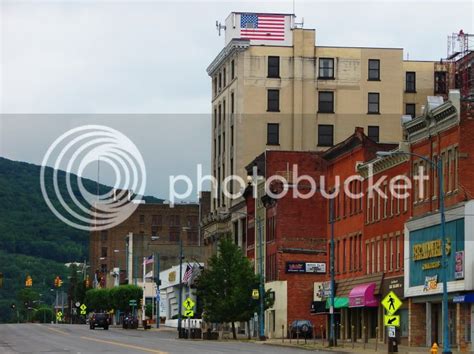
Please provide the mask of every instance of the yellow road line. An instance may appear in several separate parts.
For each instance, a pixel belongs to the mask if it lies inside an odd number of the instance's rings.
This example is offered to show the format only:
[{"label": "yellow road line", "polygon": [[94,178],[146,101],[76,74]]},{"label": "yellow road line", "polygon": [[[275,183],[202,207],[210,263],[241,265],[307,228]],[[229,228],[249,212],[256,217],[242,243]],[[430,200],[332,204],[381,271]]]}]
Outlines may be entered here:
[{"label": "yellow road line", "polygon": [[49,330],[65,335],[70,335],[69,333],[53,328],[47,326],[44,328],[47,328]]},{"label": "yellow road line", "polygon": [[88,337],[82,336],[81,339],[83,339],[95,341],[101,343],[110,344],[122,347],[140,350],[146,352],[161,354],[167,354],[169,353],[165,352],[148,348],[144,347],[137,346],[129,344],[127,344],[115,341],[104,340],[91,337]]}]

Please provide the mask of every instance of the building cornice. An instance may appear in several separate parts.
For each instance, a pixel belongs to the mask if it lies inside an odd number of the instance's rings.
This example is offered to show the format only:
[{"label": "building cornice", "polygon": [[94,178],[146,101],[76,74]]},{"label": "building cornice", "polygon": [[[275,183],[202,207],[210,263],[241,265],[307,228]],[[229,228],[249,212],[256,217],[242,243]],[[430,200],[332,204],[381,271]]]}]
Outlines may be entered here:
[{"label": "building cornice", "polygon": [[402,152],[406,152],[410,149],[403,143],[401,143],[400,147],[394,150],[394,154],[390,156],[378,157],[374,159],[367,162],[361,164],[357,166],[357,170],[364,179],[369,177],[369,166],[371,165],[373,169],[372,171],[373,175],[375,175],[384,171],[388,170],[409,160],[409,155],[401,153],[397,154],[397,151]]},{"label": "building cornice", "polygon": [[423,139],[425,139],[432,135],[439,133],[459,124],[460,117],[456,108],[450,100],[441,105],[425,112],[423,115],[405,123],[404,128],[407,133],[407,139],[409,143],[413,143]]},{"label": "building cornice", "polygon": [[209,76],[212,76],[214,73],[228,57],[232,55],[237,52],[245,50],[250,46],[250,40],[238,39],[234,39],[229,42],[227,46],[222,49],[221,51],[211,63],[206,70]]}]

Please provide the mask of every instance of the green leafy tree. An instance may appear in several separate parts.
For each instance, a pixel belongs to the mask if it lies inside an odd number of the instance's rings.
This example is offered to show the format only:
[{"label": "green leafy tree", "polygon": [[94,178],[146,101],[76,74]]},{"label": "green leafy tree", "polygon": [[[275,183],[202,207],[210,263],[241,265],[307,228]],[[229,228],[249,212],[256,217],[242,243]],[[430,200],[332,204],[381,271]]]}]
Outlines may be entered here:
[{"label": "green leafy tree", "polygon": [[111,293],[110,289],[104,288],[99,288],[95,289],[91,289],[86,292],[85,301],[87,307],[90,311],[101,312],[106,312],[113,308],[112,298],[110,293]]},{"label": "green leafy tree", "polygon": [[212,322],[232,324],[233,338],[236,340],[235,321],[248,321],[258,309],[258,301],[252,300],[252,290],[258,287],[259,278],[254,272],[254,268],[238,246],[229,238],[225,238],[219,243],[219,253],[210,258],[208,268],[204,270],[197,281],[197,291],[198,297],[202,303],[204,314],[204,319]]},{"label": "green leafy tree", "polygon": [[143,296],[143,289],[135,285],[120,285],[122,286],[115,287],[111,289],[111,297],[114,310],[126,311],[125,312],[132,310],[129,304],[130,300],[135,300],[138,305]]}]

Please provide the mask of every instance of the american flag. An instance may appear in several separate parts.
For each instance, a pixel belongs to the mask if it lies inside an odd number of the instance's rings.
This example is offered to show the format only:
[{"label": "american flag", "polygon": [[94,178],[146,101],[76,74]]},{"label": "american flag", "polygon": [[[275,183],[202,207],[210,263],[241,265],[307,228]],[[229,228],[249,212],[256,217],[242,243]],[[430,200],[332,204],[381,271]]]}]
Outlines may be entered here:
[{"label": "american flag", "polygon": [[253,40],[266,40],[285,41],[285,16],[283,15],[250,14],[241,14],[241,38]]},{"label": "american flag", "polygon": [[154,260],[154,256],[152,255],[148,257],[144,260],[144,264],[146,265],[151,264],[153,264]]},{"label": "american flag", "polygon": [[185,283],[187,283],[191,276],[193,271],[193,267],[189,264],[188,264],[185,272],[183,276],[182,282]]}]

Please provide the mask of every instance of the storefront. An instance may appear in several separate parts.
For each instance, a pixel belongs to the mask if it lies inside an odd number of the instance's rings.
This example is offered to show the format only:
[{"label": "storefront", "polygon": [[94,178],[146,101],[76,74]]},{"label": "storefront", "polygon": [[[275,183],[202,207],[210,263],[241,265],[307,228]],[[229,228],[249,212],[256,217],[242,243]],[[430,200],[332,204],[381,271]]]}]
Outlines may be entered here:
[{"label": "storefront", "polygon": [[[442,300],[443,284],[442,251],[442,240],[439,221],[440,215],[436,214],[410,221],[406,224],[405,241],[405,254],[410,256],[405,259],[405,275],[404,293],[409,302],[409,317],[410,321],[409,344],[416,346],[430,346],[435,342],[442,345]],[[464,215],[474,215],[474,202],[469,202],[464,205],[450,210],[446,214],[446,236],[447,276],[449,300],[448,310],[450,341],[453,347],[463,347],[471,342],[472,334],[471,317],[472,307],[470,301],[471,297],[465,294],[473,289],[473,276],[472,272],[474,256],[474,252],[465,252],[466,246],[474,240],[474,221],[472,217],[464,218]]]},{"label": "storefront", "polygon": [[[338,338],[344,340],[366,340],[377,337],[377,328],[381,328],[382,322],[382,311],[380,305],[383,272],[354,279],[341,280],[336,282],[336,295],[335,299],[336,323],[338,327]],[[326,306],[329,307],[329,299],[326,299]]]}]

